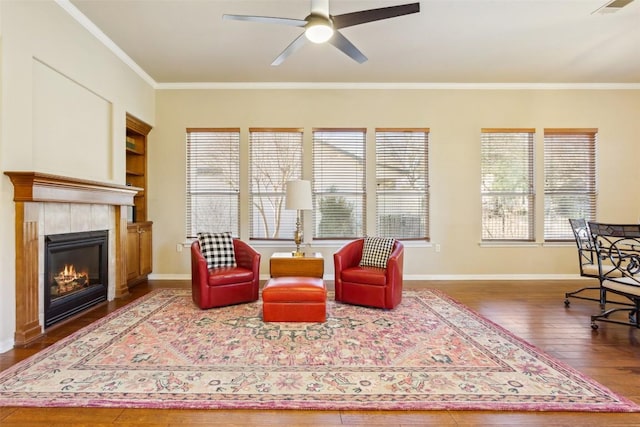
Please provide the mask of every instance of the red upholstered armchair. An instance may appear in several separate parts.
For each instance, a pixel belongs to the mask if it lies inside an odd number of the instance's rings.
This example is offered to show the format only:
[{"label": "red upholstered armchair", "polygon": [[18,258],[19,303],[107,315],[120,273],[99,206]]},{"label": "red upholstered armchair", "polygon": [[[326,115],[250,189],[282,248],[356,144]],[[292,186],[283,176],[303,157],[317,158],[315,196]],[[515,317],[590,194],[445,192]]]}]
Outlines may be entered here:
[{"label": "red upholstered armchair", "polygon": [[396,239],[385,268],[359,266],[362,256],[365,238],[347,243],[334,254],[335,284],[335,300],[346,303],[388,309],[393,309],[401,302],[403,282],[403,244]]},{"label": "red upholstered armchair", "polygon": [[199,241],[195,240],[191,246],[192,292],[193,301],[202,309],[206,309],[254,301],[259,300],[259,271],[261,255],[246,243],[238,239],[233,239],[234,252],[237,266],[208,269],[207,262],[201,252]]}]

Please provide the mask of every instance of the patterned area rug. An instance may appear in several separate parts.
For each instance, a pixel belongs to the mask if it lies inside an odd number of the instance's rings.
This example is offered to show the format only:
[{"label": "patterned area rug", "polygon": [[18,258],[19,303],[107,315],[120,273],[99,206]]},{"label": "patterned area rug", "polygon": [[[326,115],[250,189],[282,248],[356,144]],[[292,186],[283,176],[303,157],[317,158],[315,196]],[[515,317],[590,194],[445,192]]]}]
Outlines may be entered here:
[{"label": "patterned area rug", "polygon": [[283,409],[501,410],[639,412],[640,407],[543,353],[438,291],[406,291],[401,305],[391,312],[336,303],[329,295],[327,323],[262,323],[260,302],[204,311],[195,308],[188,290],[164,290],[151,293],[18,364],[0,374],[0,406],[66,407],[70,406],[172,408]]}]

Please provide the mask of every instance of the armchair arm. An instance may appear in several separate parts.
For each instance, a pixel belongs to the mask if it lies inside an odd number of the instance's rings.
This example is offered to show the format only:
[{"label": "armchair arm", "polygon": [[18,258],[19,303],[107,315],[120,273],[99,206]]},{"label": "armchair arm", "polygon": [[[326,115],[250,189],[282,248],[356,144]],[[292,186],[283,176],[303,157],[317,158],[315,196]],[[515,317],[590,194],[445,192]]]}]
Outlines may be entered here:
[{"label": "armchair arm", "polygon": [[206,294],[204,290],[206,289],[208,281],[208,267],[205,259],[201,252],[199,242],[198,240],[194,240],[191,245],[191,264],[192,286],[192,296],[194,301],[199,305],[204,294]]},{"label": "armchair arm", "polygon": [[387,298],[392,298],[387,300],[387,306],[392,307],[396,305],[393,301],[399,302],[402,298],[403,278],[403,265],[404,247],[401,241],[396,240],[394,247],[387,261],[386,274],[386,279],[388,287],[390,288],[387,294]]},{"label": "armchair arm", "polygon": [[402,278],[403,272],[403,259],[404,251],[403,245],[400,241],[396,240],[394,247],[388,259],[387,264],[386,271],[388,282],[389,284],[395,278]]},{"label": "armchair arm", "polygon": [[360,262],[362,255],[364,239],[359,239],[349,242],[344,245],[334,253],[334,265],[336,274],[340,271],[344,269],[357,266]]},{"label": "armchair arm", "polygon": [[233,242],[236,261],[236,264],[240,267],[248,269],[254,272],[258,277],[259,268],[260,264],[261,254],[248,244],[240,239],[234,239]]},{"label": "armchair arm", "polygon": [[341,273],[344,269],[357,266],[361,260],[364,243],[364,239],[358,239],[353,241],[349,242],[344,245],[334,253],[334,283],[336,300],[342,300],[342,284]]}]

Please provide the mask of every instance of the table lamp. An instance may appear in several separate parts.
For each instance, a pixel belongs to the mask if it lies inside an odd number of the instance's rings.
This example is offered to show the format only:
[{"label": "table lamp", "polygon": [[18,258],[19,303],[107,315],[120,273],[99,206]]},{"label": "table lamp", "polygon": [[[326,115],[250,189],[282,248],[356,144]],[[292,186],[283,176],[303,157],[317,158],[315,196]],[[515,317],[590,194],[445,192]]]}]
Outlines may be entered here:
[{"label": "table lamp", "polygon": [[294,181],[288,181],[286,185],[286,202],[285,209],[290,210],[297,210],[296,227],[294,237],[294,241],[296,245],[296,251],[292,253],[294,257],[304,257],[304,253],[300,251],[300,246],[303,241],[303,234],[301,226],[301,210],[311,210],[313,206],[312,200],[311,185],[310,181],[304,180],[296,180]]}]

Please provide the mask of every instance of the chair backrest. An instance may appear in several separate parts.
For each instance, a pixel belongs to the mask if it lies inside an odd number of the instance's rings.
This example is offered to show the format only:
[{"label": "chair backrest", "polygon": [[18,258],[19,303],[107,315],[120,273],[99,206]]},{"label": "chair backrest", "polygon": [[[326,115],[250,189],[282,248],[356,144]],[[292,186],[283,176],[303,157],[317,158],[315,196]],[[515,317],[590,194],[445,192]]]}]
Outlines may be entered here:
[{"label": "chair backrest", "polygon": [[569,219],[574,235],[577,248],[581,275],[592,277],[595,275],[591,274],[585,273],[584,268],[585,265],[595,265],[595,251],[591,234],[586,220],[582,218],[580,219]]},{"label": "chair backrest", "polygon": [[579,219],[569,219],[578,249],[592,249],[592,242],[590,233],[586,219],[581,218]]},{"label": "chair backrest", "polygon": [[588,223],[597,256],[599,267],[600,280],[609,280],[627,285],[633,285],[640,286],[640,241],[640,224],[611,224],[591,222]]}]

